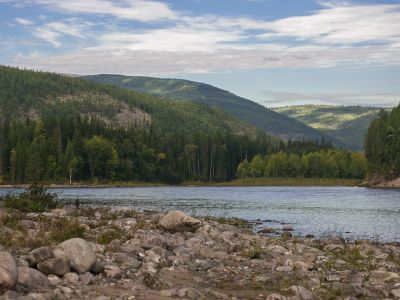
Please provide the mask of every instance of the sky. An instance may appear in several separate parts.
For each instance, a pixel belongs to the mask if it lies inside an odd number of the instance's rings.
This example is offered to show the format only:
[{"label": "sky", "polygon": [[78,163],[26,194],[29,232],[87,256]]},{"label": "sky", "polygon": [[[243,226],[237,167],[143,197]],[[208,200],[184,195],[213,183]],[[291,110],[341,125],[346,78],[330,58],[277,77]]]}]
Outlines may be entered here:
[{"label": "sky", "polygon": [[252,100],[268,107],[288,105],[309,104],[392,106],[400,103],[400,0],[355,0],[351,1],[307,0],[70,0],[0,0],[0,64],[63,73],[83,75],[90,74],[116,74],[150,76],[187,79],[211,84]]}]

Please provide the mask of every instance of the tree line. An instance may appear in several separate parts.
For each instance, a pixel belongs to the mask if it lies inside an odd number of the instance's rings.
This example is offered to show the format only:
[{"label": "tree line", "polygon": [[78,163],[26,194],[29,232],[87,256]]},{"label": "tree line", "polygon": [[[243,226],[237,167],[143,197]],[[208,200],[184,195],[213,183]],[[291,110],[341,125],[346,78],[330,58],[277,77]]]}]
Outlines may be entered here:
[{"label": "tree line", "polygon": [[368,161],[368,170],[370,175],[379,174],[389,177],[395,177],[400,175],[400,104],[390,112],[385,110],[381,110],[377,118],[370,125],[365,141],[365,155]]},{"label": "tree line", "polygon": [[245,160],[238,166],[238,178],[258,177],[281,178],[338,178],[361,179],[365,177],[367,165],[364,155],[360,153],[351,152],[343,149],[320,149],[322,150],[299,153],[286,153],[282,151],[263,156],[259,154],[254,157],[251,161]]},{"label": "tree line", "polygon": [[235,178],[237,165],[246,157],[253,157],[256,153],[272,148],[275,140],[266,135],[260,135],[257,139],[235,134],[229,130],[212,132],[195,131],[190,135],[177,132],[161,132],[152,126],[149,130],[130,128],[114,128],[99,120],[78,117],[52,120],[45,117],[35,121],[17,122],[3,122],[0,126],[0,175],[3,181],[14,183],[38,182],[43,181],[55,182],[93,180],[118,180],[161,181],[169,183],[178,183],[185,180],[223,181]]}]

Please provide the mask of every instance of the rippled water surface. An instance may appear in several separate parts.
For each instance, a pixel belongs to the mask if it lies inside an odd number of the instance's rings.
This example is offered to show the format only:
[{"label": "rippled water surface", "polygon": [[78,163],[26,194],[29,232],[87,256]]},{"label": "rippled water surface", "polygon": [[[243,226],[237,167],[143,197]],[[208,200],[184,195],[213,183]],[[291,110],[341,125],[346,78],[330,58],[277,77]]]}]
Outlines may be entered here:
[{"label": "rippled water surface", "polygon": [[335,232],[355,238],[377,238],[381,240],[400,241],[400,190],[389,190],[343,187],[147,187],[145,188],[71,188],[54,190],[64,201],[73,201],[78,197],[82,203],[98,206],[129,207],[140,210],[155,210],[160,211],[181,210],[194,215],[206,215],[230,217],[238,217],[253,221],[258,219],[262,221],[262,226],[281,228],[283,223],[289,223],[294,227],[296,234],[302,235],[311,234],[319,236]]}]

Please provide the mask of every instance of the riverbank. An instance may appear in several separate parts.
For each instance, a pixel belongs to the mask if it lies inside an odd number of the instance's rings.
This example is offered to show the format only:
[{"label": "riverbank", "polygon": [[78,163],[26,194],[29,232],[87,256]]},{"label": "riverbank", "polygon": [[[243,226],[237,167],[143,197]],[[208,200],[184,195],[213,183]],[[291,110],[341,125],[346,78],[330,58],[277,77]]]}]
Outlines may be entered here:
[{"label": "riverbank", "polygon": [[361,183],[361,186],[373,188],[383,188],[396,189],[400,189],[400,177],[389,179],[386,178],[382,176],[376,175],[366,180]]},{"label": "riverbank", "polygon": [[[170,185],[158,182],[151,182],[129,181],[125,182],[121,181],[115,182],[78,182],[70,184],[69,182],[61,183],[42,183],[48,188],[107,188],[130,187],[154,187],[177,186],[188,186],[186,187],[194,186],[198,187],[217,186],[293,186],[356,186],[360,184],[360,180],[348,179],[309,178],[246,178],[225,182],[213,182],[191,181],[186,181],[179,185]],[[15,185],[9,184],[2,184],[0,188],[27,188],[29,184],[19,184]]]},{"label": "riverbank", "polygon": [[43,213],[25,213],[0,209],[0,276],[0,299],[17,299],[23,296],[27,299],[227,299],[349,299],[357,298],[374,299],[400,299],[400,245],[393,243],[381,244],[367,241],[347,242],[341,239],[329,239],[319,240],[312,238],[291,237],[290,228],[281,228],[286,233],[281,237],[271,237],[252,232],[245,221],[239,220],[204,218],[195,219],[179,212],[173,212],[165,215],[157,212],[125,210],[62,208]]},{"label": "riverbank", "polygon": [[341,179],[319,178],[245,178],[243,179],[239,179],[227,182],[215,183],[189,182],[185,182],[185,185],[202,186],[243,186],[241,187],[250,186],[352,186],[350,187],[357,186],[360,182],[360,180],[348,179]]}]

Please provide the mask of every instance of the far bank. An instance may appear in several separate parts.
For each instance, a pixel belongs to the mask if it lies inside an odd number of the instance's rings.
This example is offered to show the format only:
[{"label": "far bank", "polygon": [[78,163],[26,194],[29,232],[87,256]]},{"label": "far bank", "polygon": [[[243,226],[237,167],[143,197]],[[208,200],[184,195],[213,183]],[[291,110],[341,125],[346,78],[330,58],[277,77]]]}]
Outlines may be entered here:
[{"label": "far bank", "polygon": [[[154,187],[177,186],[189,187],[192,186],[200,187],[215,186],[292,186],[357,186],[361,184],[361,180],[347,179],[315,178],[246,178],[242,179],[237,179],[232,181],[222,182],[187,181],[180,183],[182,184],[170,185],[165,183],[159,182],[128,181],[124,182],[120,181],[89,182],[75,182],[71,183],[67,182],[43,182],[43,185],[49,188],[115,188],[122,187],[120,188],[133,187]],[[29,184],[12,184],[8,183],[6,184],[1,184],[0,188],[25,188],[29,186]]]}]

